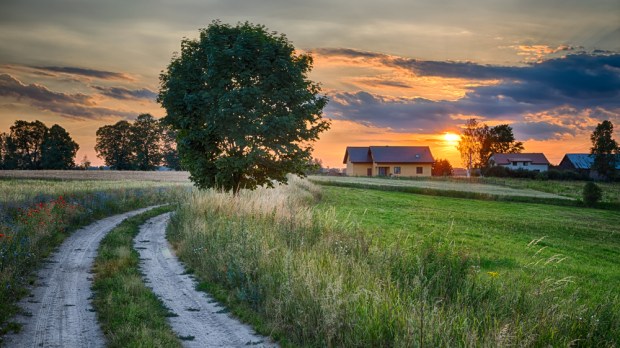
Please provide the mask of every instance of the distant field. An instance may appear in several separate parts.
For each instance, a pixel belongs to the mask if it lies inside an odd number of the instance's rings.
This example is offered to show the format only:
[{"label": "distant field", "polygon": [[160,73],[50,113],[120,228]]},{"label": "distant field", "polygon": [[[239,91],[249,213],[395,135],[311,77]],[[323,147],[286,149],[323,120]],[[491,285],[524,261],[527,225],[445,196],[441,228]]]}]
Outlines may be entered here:
[{"label": "distant field", "polygon": [[[527,189],[540,191],[576,199],[580,200],[583,188],[586,182],[582,181],[569,181],[539,180],[508,178],[481,178],[480,182],[516,189]],[[620,183],[595,182],[601,187],[603,194],[602,201],[610,203],[620,203]]]},{"label": "distant field", "polygon": [[82,196],[90,194],[102,194],[107,192],[120,191],[143,190],[148,190],[152,191],[165,188],[169,188],[190,185],[179,182],[162,182],[139,180],[124,180],[120,185],[118,180],[60,180],[56,179],[52,180],[48,179],[14,179],[0,178],[0,205],[10,203],[12,204],[26,202],[38,203],[38,201],[45,200],[55,196],[77,195]]},{"label": "distant field", "polygon": [[437,190],[442,191],[467,192],[498,196],[525,197],[552,199],[573,199],[570,197],[562,196],[557,194],[545,192],[526,187],[516,187],[502,186],[489,183],[473,182],[462,180],[434,180],[430,178],[426,179],[414,179],[416,180],[404,179],[376,178],[360,177],[313,176],[311,176],[310,179],[319,183],[323,182],[346,183],[383,186],[404,187],[412,187]]},{"label": "distant field", "polygon": [[147,181],[170,182],[189,182],[189,173],[181,171],[123,171],[101,170],[72,170],[68,171],[58,170],[12,170],[8,171],[4,170],[0,170],[0,178],[11,178],[50,179],[73,180],[132,180]]}]

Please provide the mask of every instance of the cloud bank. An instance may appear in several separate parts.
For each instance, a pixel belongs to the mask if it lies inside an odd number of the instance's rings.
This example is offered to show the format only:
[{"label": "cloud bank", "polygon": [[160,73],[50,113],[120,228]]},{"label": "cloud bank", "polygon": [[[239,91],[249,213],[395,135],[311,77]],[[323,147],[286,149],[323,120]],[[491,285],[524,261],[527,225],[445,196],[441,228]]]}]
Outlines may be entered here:
[{"label": "cloud bank", "polygon": [[[620,121],[620,54],[607,52],[603,54],[587,53],[570,54],[563,57],[549,59],[520,66],[504,66],[484,65],[470,62],[426,61],[347,49],[313,49],[315,55],[352,64],[389,67],[417,77],[459,78],[473,81],[496,80],[497,83],[470,87],[463,97],[457,100],[432,100],[421,98],[397,98],[360,91],[354,92],[333,91],[330,95],[331,101],[326,112],[334,118],[352,120],[405,132],[422,132],[435,133],[452,127],[466,117],[477,117],[487,121],[499,121],[513,123],[515,131],[527,139],[551,139],[567,134],[573,134],[602,118]],[[376,84],[389,85],[391,81],[387,80]]]},{"label": "cloud bank", "polygon": [[81,93],[71,94],[52,91],[46,87],[39,84],[25,84],[9,74],[0,74],[0,97],[4,97],[18,100],[36,108],[45,111],[56,113],[64,117],[86,119],[97,119],[112,116],[116,116],[126,118],[133,117],[135,113],[130,113],[103,107],[99,107],[92,97]]}]

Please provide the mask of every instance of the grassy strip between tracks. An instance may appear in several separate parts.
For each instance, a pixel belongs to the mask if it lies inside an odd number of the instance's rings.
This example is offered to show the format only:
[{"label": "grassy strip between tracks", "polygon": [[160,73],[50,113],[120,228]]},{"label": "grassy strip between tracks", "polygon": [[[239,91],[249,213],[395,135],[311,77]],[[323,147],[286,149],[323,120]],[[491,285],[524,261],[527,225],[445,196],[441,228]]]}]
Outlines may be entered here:
[{"label": "grassy strip between tracks", "polygon": [[172,210],[174,206],[164,206],[147,212],[127,220],[113,230],[105,237],[100,245],[94,268],[96,274],[93,288],[95,292],[94,301],[94,306],[98,313],[98,318],[108,342],[108,347],[181,347],[180,341],[165,320],[171,313],[149,288],[145,286],[139,267],[139,255],[133,247],[133,239],[139,232],[139,227],[151,218]]}]

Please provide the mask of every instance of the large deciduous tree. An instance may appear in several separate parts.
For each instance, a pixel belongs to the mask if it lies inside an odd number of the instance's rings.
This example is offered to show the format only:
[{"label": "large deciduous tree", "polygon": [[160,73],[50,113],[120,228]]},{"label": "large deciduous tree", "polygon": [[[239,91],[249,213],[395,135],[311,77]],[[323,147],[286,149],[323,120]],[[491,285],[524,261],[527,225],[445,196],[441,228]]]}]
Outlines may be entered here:
[{"label": "large deciduous tree", "polygon": [[608,179],[614,179],[616,175],[616,164],[617,166],[619,148],[618,144],[613,138],[613,125],[609,120],[604,120],[603,122],[597,125],[597,126],[591,135],[592,146],[591,153],[594,157],[594,162],[592,166],[592,169],[596,170],[599,175]]},{"label": "large deciduous tree", "polygon": [[75,167],[74,159],[79,148],[79,145],[72,139],[67,131],[62,127],[58,125],[53,125],[50,129],[41,146],[41,167],[47,169],[70,169]]},{"label": "large deciduous tree", "polygon": [[312,144],[330,124],[321,117],[328,98],[320,95],[320,86],[306,78],[312,67],[311,55],[297,52],[285,36],[269,33],[264,26],[245,23],[232,26],[216,21],[201,31],[198,40],[183,39],[180,54],[174,58],[160,77],[161,88],[157,99],[167,111],[165,122],[177,130],[178,150],[184,167],[190,171],[191,178],[197,186],[202,188],[215,187],[235,192],[243,188],[253,189],[260,185],[273,186],[273,181],[286,182],[286,173],[303,175],[311,158]]},{"label": "large deciduous tree", "polygon": [[160,147],[162,138],[162,129],[159,121],[149,114],[140,114],[131,127],[131,136],[132,146],[135,151],[136,169],[146,171],[156,169],[161,163],[162,159],[162,155]]},{"label": "large deciduous tree", "polygon": [[131,170],[136,169],[136,163],[134,147],[135,142],[132,139],[132,127],[129,122],[122,120],[113,125],[107,125],[98,129],[96,133],[96,144],[95,149],[99,157],[103,159],[107,165],[116,170]]}]

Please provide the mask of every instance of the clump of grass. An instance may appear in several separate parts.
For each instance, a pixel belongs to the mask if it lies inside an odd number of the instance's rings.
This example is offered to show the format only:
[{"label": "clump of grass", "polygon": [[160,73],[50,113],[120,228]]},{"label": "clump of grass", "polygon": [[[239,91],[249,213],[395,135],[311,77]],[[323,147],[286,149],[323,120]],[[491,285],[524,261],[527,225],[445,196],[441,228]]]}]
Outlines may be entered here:
[{"label": "clump of grass", "polygon": [[133,238],[138,234],[140,226],[150,218],[171,210],[171,207],[160,207],[127,220],[110,232],[102,241],[94,268],[96,273],[93,288],[95,292],[93,303],[97,311],[99,321],[107,338],[109,347],[126,347],[130,346],[139,347],[180,347],[181,345],[177,337],[166,322],[166,318],[174,316],[152,292],[143,283],[139,268],[139,255],[132,247]]},{"label": "clump of grass", "polygon": [[129,188],[118,188],[118,181],[115,185],[117,189],[111,189],[110,182],[91,182],[84,186],[85,182],[32,180],[0,180],[0,189],[15,195],[0,197],[0,336],[10,330],[15,331],[16,326],[9,324],[10,318],[20,310],[15,303],[28,292],[23,288],[29,281],[32,271],[74,230],[99,218],[159,203],[172,201],[187,188],[181,186],[163,185],[159,187],[150,182],[142,187],[136,185]]},{"label": "clump of grass", "polygon": [[[171,221],[169,235],[181,258],[216,297],[232,306],[233,311],[258,326],[259,331],[295,345],[314,346],[427,346],[569,345],[578,342],[582,345],[615,345],[620,334],[619,300],[613,297],[594,308],[582,304],[576,296],[564,296],[565,279],[548,279],[533,286],[524,286],[501,274],[480,272],[479,262],[475,257],[440,239],[428,238],[422,241],[399,241],[390,246],[376,243],[353,222],[337,220],[335,212],[313,210],[310,203],[321,194],[312,194],[318,187],[293,179],[291,185],[252,192],[242,192],[237,196],[211,191],[194,193]],[[536,267],[532,267],[523,272],[536,272]]]}]

